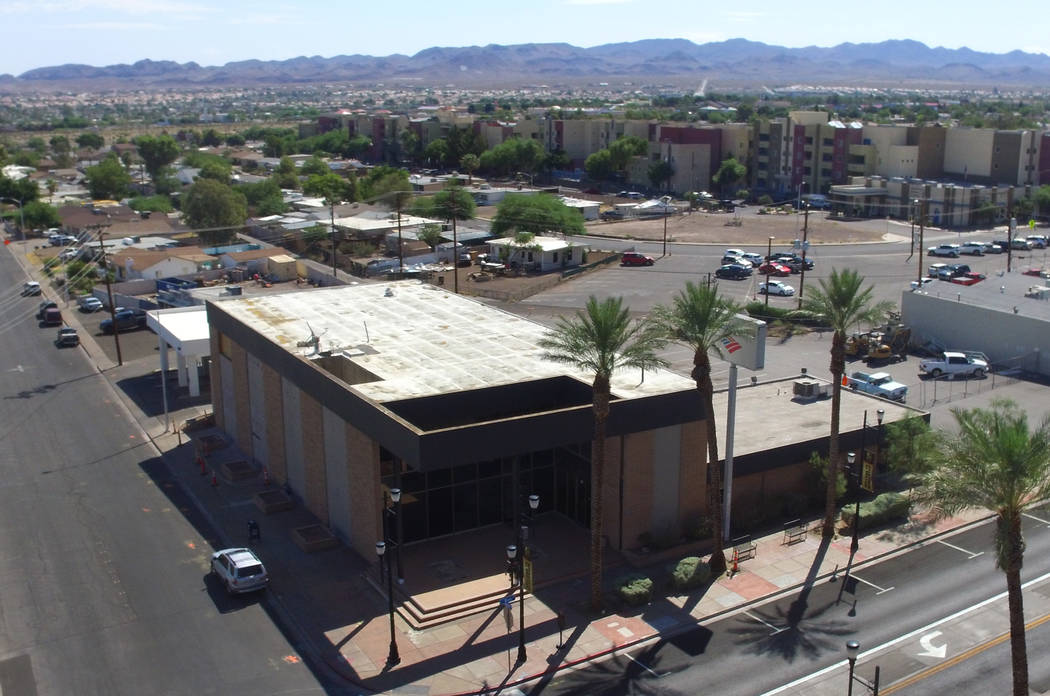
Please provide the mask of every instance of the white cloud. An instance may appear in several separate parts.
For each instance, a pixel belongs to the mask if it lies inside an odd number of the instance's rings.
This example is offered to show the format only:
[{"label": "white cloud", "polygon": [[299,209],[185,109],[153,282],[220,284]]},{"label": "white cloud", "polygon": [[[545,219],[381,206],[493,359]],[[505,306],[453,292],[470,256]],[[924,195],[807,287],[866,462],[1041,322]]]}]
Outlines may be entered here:
[{"label": "white cloud", "polygon": [[161,30],[164,26],[159,24],[148,22],[95,21],[97,22],[69,23],[60,25],[63,29],[86,30],[127,31]]},{"label": "white cloud", "polygon": [[631,2],[634,0],[566,0],[566,4],[573,5],[584,5],[588,6],[601,5],[611,5],[626,4]]}]

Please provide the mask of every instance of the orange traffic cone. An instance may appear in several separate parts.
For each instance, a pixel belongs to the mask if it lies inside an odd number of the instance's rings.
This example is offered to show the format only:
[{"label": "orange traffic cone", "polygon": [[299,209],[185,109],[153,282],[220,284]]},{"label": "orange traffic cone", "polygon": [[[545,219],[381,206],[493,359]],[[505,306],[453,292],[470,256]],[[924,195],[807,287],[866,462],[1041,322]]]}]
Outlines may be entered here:
[{"label": "orange traffic cone", "polygon": [[739,571],[738,560],[738,551],[734,549],[733,555],[731,572],[730,573],[731,577],[735,575]]},{"label": "orange traffic cone", "polygon": [[215,471],[213,469],[211,477],[211,483],[212,487],[217,487],[218,485],[217,476]]}]

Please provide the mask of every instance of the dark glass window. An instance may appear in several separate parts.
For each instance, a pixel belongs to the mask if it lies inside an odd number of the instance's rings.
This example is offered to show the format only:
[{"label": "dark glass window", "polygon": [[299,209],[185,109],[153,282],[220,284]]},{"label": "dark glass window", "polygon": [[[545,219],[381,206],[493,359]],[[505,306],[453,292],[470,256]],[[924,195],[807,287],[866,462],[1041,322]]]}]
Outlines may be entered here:
[{"label": "dark glass window", "polygon": [[454,525],[456,531],[462,531],[478,527],[478,502],[477,498],[478,488],[476,483],[472,482],[457,485],[453,487]]},{"label": "dark glass window", "polygon": [[446,487],[429,491],[427,495],[428,499],[428,508],[427,515],[429,526],[429,536],[433,537],[448,534],[454,531],[453,522],[453,489]]}]

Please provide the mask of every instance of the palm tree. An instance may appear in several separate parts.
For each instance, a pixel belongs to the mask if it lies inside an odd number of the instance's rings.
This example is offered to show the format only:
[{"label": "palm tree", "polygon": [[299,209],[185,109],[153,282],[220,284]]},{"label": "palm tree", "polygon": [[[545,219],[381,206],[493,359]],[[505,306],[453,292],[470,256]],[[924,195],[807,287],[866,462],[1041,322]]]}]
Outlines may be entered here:
[{"label": "palm tree", "polygon": [[644,369],[662,367],[667,364],[654,352],[664,345],[665,340],[655,324],[645,320],[632,321],[621,297],[598,300],[591,295],[583,311],[577,311],[573,319],[562,318],[539,342],[545,359],[571,365],[594,375],[592,387],[594,427],[591,451],[591,501],[590,522],[591,606],[596,611],[602,608],[602,557],[603,487],[607,420],[609,415],[611,394],[611,379],[616,370],[628,368]]},{"label": "palm tree", "polygon": [[1025,510],[1050,495],[1050,416],[1045,417],[1035,432],[1030,432],[1025,413],[1012,401],[996,399],[989,409],[952,410],[960,433],[943,439],[944,460],[941,465],[919,477],[920,486],[915,491],[915,500],[929,504],[939,516],[947,516],[968,508],[985,508],[996,514],[996,566],[1006,574],[1009,614],[1014,696],[1026,696],[1029,692],[1021,575],[1025,543],[1022,536],[1021,517]]},{"label": "palm tree", "polygon": [[855,269],[833,269],[829,277],[819,281],[819,288],[810,291],[803,303],[803,310],[820,315],[833,332],[830,367],[832,378],[832,406],[827,477],[827,489],[825,515],[823,525],[823,537],[830,538],[834,533],[834,520],[836,508],[837,478],[840,467],[839,438],[842,378],[845,371],[845,346],[849,330],[860,323],[875,323],[881,321],[894,305],[888,302],[872,303],[873,286],[861,289],[864,279]]},{"label": "palm tree", "polygon": [[723,549],[722,501],[721,497],[722,477],[714,415],[710,351],[715,350],[720,357],[724,357],[721,341],[727,334],[745,330],[745,324],[736,318],[741,309],[730,300],[718,295],[717,286],[702,286],[688,281],[685,288],[676,295],[670,308],[658,307],[655,316],[660,327],[673,340],[687,345],[694,350],[692,376],[703,405],[706,427],[708,473],[708,516],[711,521],[713,550],[708,564],[716,577],[726,570],[726,562]]}]

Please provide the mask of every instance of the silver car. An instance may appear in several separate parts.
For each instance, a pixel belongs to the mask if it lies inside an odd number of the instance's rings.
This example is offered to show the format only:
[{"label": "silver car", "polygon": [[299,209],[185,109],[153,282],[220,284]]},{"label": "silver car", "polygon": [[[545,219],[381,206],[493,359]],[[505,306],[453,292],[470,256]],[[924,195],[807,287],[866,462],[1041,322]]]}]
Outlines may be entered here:
[{"label": "silver car", "polygon": [[221,580],[230,594],[241,593],[264,589],[269,583],[268,573],[260,559],[249,548],[231,548],[217,551],[211,555],[211,572]]}]

